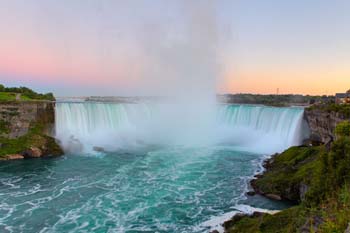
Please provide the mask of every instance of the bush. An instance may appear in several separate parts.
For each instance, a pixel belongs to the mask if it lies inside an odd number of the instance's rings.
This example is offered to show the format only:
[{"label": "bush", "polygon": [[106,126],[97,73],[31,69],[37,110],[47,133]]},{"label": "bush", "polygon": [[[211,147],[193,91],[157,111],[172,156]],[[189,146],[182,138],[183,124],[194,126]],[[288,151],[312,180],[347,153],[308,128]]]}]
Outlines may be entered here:
[{"label": "bush", "polygon": [[329,104],[324,104],[311,106],[309,109],[318,110],[329,112],[335,112],[340,114],[344,117],[346,118],[350,118],[350,105],[346,104],[338,104],[333,103]]},{"label": "bush", "polygon": [[321,168],[316,176],[317,177],[312,184],[307,194],[307,199],[308,205],[317,205],[323,200],[332,195],[335,190],[340,188],[346,183],[350,183],[350,137],[341,137],[333,143],[332,147],[330,152],[322,154],[320,158]]},{"label": "bush", "polygon": [[338,137],[350,137],[350,121],[346,121],[339,123],[336,127],[335,132]]},{"label": "bush", "polygon": [[0,92],[13,93],[19,93],[24,97],[25,97],[24,99],[43,100],[47,100],[54,101],[55,99],[53,94],[52,93],[40,94],[36,92],[29,88],[25,87],[13,87],[7,88],[3,86],[5,85],[0,84]]}]

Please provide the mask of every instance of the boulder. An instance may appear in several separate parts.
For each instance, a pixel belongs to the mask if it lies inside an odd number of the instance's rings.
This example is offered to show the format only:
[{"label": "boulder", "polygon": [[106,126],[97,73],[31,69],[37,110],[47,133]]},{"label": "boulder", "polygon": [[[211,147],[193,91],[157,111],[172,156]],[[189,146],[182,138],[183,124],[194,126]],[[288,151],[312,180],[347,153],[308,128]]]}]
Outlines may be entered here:
[{"label": "boulder", "polygon": [[243,218],[249,215],[245,214],[246,213],[238,213],[236,214],[229,220],[224,222],[223,225],[224,228],[227,229],[232,228],[230,227],[234,226],[234,224],[238,222]]},{"label": "boulder", "polygon": [[282,200],[281,196],[280,196],[276,194],[268,193],[270,194],[265,194],[266,197],[273,200],[278,200],[278,201]]},{"label": "boulder", "polygon": [[302,233],[308,233],[312,231],[313,232],[318,232],[318,227],[324,223],[324,221],[321,217],[317,216],[313,216],[312,218],[311,216],[301,228],[300,231]]},{"label": "boulder", "polygon": [[350,233],[350,223],[349,221],[347,228],[344,233]]},{"label": "boulder", "polygon": [[42,150],[36,147],[30,147],[30,149],[29,149],[25,151],[24,150],[23,156],[26,158],[38,158],[43,156],[43,154]]},{"label": "boulder", "polygon": [[9,154],[11,155],[7,155],[3,157],[0,157],[0,160],[15,160],[24,159],[24,156],[20,154]]},{"label": "boulder", "polygon": [[249,196],[253,196],[257,193],[254,191],[248,191],[246,194]]},{"label": "boulder", "polygon": [[264,213],[256,211],[255,210],[251,216],[251,217],[255,218],[260,217],[264,215]]},{"label": "boulder", "polygon": [[219,231],[218,230],[214,230],[209,233],[219,233]]},{"label": "boulder", "polygon": [[308,190],[309,190],[309,186],[303,183],[302,182],[299,186],[300,201],[301,200],[303,201],[305,198],[305,196]]},{"label": "boulder", "polygon": [[94,145],[93,150],[97,152],[101,152],[104,153],[105,151],[106,150],[102,147],[95,146]]},{"label": "boulder", "polygon": [[8,155],[7,157],[9,160],[24,159],[24,156],[20,154],[10,154],[12,155]]}]

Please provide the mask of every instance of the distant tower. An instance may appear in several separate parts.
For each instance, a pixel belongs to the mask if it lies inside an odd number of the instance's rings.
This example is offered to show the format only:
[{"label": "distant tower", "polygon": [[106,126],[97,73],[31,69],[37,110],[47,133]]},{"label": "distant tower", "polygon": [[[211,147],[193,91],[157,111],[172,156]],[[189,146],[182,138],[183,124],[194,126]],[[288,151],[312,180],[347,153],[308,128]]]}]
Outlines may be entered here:
[{"label": "distant tower", "polygon": [[276,93],[276,95],[279,95],[279,88],[277,88]]}]

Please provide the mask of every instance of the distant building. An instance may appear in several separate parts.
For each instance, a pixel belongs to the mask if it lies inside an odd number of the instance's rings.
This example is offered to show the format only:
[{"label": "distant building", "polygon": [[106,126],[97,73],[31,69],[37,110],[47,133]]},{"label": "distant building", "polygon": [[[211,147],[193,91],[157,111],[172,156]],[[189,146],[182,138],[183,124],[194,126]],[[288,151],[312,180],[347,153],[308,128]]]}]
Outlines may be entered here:
[{"label": "distant building", "polygon": [[335,100],[336,104],[350,104],[350,93],[337,93],[336,96]]}]

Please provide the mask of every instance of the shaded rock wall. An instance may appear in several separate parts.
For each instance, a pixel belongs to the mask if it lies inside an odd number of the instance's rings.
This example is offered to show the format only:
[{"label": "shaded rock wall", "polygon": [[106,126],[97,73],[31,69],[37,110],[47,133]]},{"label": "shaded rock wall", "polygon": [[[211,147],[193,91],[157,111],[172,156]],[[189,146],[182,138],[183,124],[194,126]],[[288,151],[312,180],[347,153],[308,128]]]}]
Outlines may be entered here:
[{"label": "shaded rock wall", "polygon": [[54,135],[55,113],[55,103],[47,101],[30,101],[26,102],[0,102],[0,160],[8,160],[57,156],[62,155],[63,151],[54,138],[49,135]]},{"label": "shaded rock wall", "polygon": [[29,132],[30,126],[36,123],[41,123],[44,127],[45,134],[49,135],[53,134],[55,118],[54,107],[54,102],[39,101],[37,102],[8,102],[0,103],[0,120],[2,124],[1,136],[7,138],[14,139],[23,136]]},{"label": "shaded rock wall", "polygon": [[350,120],[342,115],[342,114],[335,112],[330,112],[324,111],[317,109],[305,109],[305,118],[309,126],[310,130],[310,140],[318,142],[327,143],[331,140],[332,141],[335,137],[334,131],[337,124],[345,120]]}]

